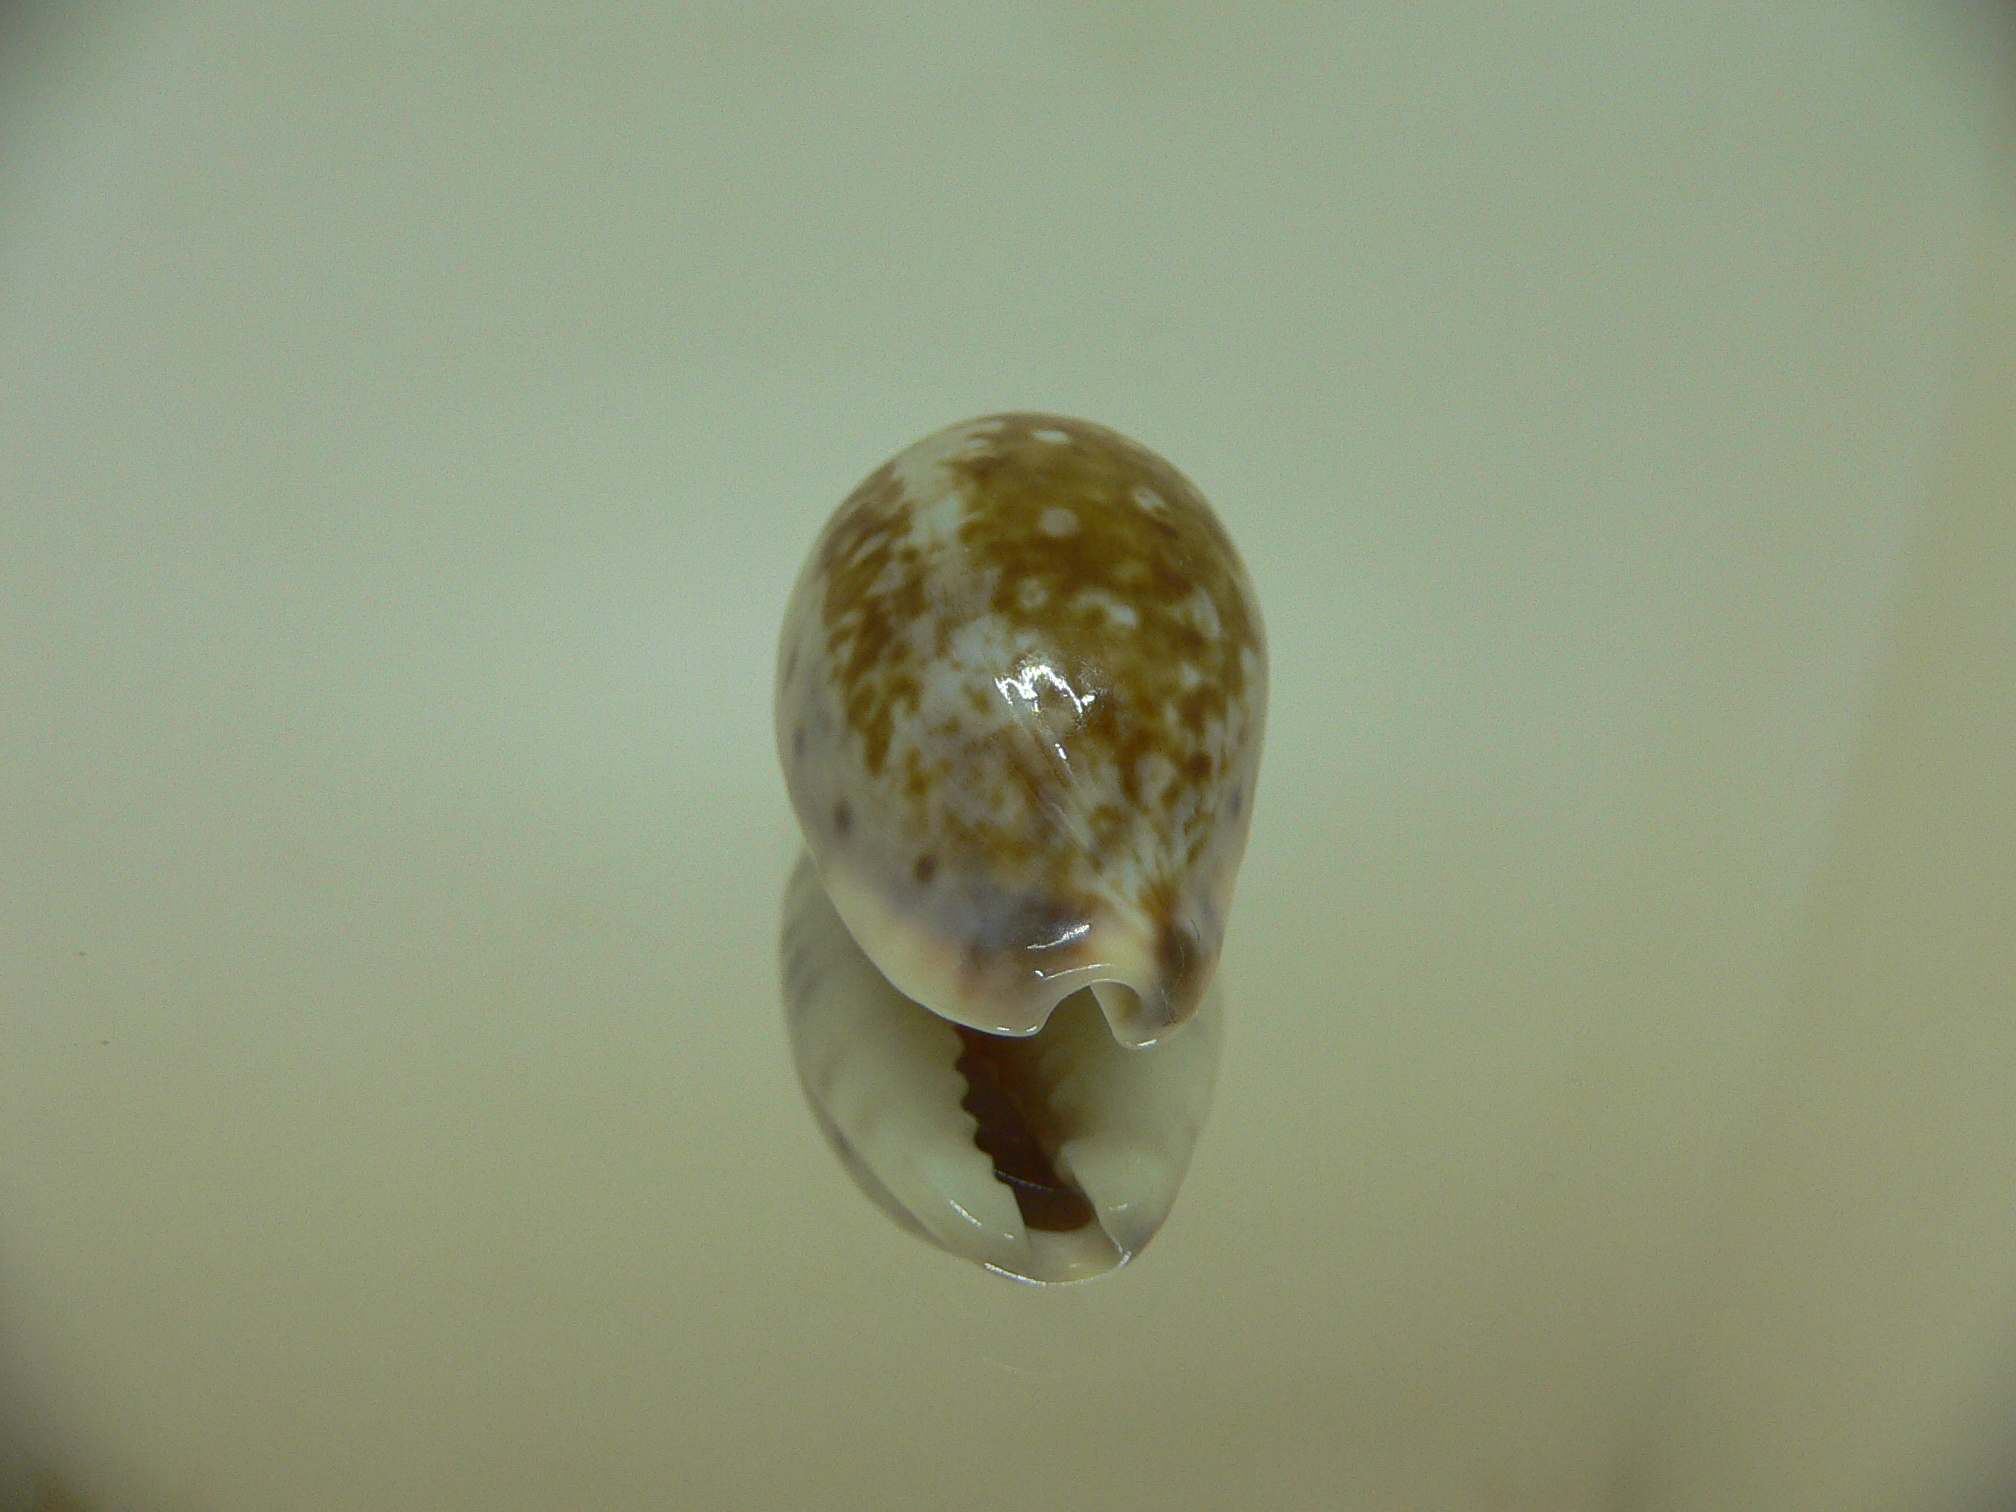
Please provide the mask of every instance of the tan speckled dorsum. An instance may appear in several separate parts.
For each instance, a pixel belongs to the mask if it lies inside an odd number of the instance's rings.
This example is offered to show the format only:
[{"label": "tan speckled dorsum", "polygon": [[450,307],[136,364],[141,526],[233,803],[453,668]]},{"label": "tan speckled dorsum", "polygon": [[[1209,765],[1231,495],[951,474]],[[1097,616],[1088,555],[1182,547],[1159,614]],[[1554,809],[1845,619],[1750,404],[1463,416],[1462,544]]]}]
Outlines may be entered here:
[{"label": "tan speckled dorsum", "polygon": [[975,419],[932,435],[877,469],[844,501],[821,535],[791,598],[781,642],[776,710],[780,760],[820,878],[850,933],[893,985],[934,1012],[977,1029],[1009,1035],[1033,1034],[1069,993],[1091,984],[1117,1038],[1147,1045],[1193,1014],[1215,969],[1252,806],[1266,696],[1265,638],[1251,586],[1228,535],[1198,491],[1161,457],[1107,428],[1073,418],[1020,412]]}]

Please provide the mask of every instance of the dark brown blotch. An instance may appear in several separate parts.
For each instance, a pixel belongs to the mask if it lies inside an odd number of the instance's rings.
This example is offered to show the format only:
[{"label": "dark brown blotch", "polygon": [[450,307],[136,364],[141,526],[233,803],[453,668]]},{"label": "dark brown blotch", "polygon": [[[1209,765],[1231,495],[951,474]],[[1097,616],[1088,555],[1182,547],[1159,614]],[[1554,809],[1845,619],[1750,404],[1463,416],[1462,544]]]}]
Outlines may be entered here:
[{"label": "dark brown blotch", "polygon": [[913,867],[913,876],[919,886],[928,886],[935,876],[938,868],[938,862],[934,855],[927,853],[917,857]]},{"label": "dark brown blotch", "polygon": [[915,746],[904,753],[904,789],[910,798],[920,803],[928,796],[933,785],[932,774],[921,753]]},{"label": "dark brown blotch", "polygon": [[837,837],[844,839],[850,834],[853,818],[850,806],[844,799],[834,803],[832,814],[833,829]]}]

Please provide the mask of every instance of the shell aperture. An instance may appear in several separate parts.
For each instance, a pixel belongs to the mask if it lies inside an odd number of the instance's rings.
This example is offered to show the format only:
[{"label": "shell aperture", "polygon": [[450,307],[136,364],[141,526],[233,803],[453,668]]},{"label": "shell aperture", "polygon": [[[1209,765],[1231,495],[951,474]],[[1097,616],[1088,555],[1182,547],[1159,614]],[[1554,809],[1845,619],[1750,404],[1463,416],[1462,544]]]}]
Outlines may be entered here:
[{"label": "shell aperture", "polygon": [[[827,523],[789,601],[779,652],[776,716],[780,758],[810,858],[789,889],[785,930],[787,1007],[802,1077],[823,1126],[864,1188],[944,1247],[1029,1279],[1072,1279],[1125,1262],[1167,1214],[1207,1106],[1218,1036],[1210,990],[1250,819],[1266,699],[1265,635],[1249,581],[1227,534],[1197,490],[1163,459],[1101,425],[1047,414],[1004,414],[966,422],[924,439],[870,474]],[[976,1162],[982,1179],[933,1184],[918,1173]],[[1001,1247],[1008,1232],[1043,1236],[1039,1254]]]}]

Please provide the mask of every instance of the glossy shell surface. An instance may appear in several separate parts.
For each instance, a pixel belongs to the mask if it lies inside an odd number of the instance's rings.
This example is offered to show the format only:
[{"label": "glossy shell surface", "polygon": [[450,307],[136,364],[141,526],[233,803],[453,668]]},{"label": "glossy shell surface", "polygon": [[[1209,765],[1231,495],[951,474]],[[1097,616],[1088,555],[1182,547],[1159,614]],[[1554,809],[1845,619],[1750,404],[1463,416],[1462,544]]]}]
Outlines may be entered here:
[{"label": "glossy shell surface", "polygon": [[1152,1045],[1198,1010],[1215,970],[1251,814],[1266,699],[1265,636],[1249,579],[1226,532],[1198,491],[1162,458],[1104,426],[1056,415],[1014,413],[975,419],[929,436],[868,475],[822,531],[790,600],[780,645],[775,727],[788,789],[824,889],[854,940],[899,992],[948,1019],[998,1035],[1032,1035],[1073,991],[1091,985],[1116,1039]]}]

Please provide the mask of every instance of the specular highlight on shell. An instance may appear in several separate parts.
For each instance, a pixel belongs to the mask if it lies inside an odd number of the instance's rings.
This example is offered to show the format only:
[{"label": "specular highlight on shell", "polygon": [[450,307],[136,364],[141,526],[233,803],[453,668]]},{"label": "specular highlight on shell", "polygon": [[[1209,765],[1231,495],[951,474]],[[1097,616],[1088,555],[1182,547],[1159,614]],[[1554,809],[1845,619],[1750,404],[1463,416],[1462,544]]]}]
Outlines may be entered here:
[{"label": "specular highlight on shell", "polygon": [[922,440],[868,475],[820,534],[789,603],[779,653],[776,711],[780,760],[821,892],[854,944],[895,992],[946,1020],[986,1035],[1034,1036],[1065,1001],[1087,988],[1117,1043],[1140,1050],[1172,1036],[1205,1002],[1223,939],[1252,808],[1266,698],[1266,642],[1250,584],[1228,535],[1198,491],[1161,457],[1103,426],[1061,416],[1009,413],[969,421]]}]

